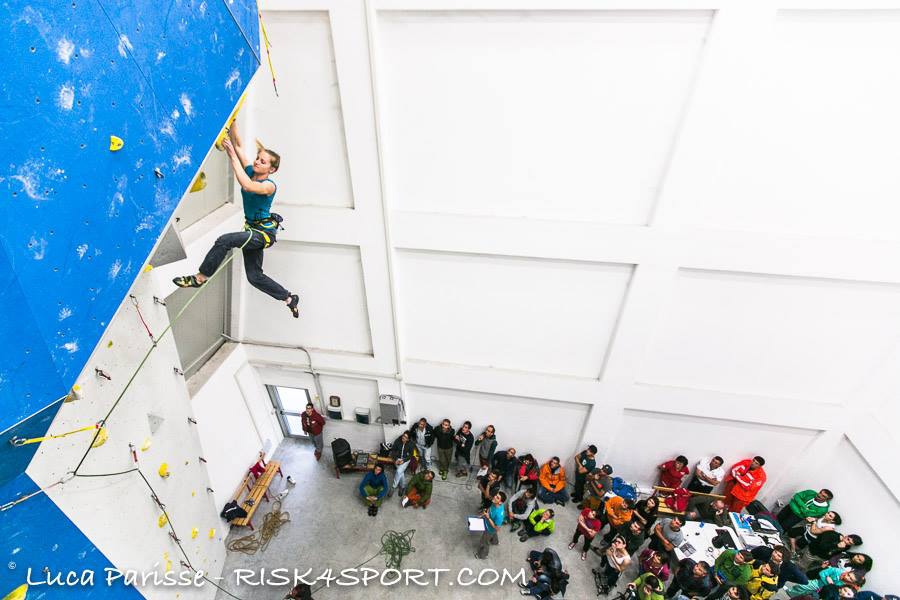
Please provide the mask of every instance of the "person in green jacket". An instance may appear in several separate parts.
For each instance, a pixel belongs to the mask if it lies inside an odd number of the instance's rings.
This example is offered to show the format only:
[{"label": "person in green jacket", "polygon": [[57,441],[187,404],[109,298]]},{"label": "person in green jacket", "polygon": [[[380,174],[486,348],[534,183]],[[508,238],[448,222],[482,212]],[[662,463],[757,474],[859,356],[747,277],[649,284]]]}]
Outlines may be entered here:
[{"label": "person in green jacket", "polygon": [[716,558],[714,565],[714,579],[718,586],[707,598],[718,598],[731,586],[745,587],[752,577],[752,564],[753,558],[750,550],[743,550],[727,549]]},{"label": "person in green jacket", "polygon": [[539,508],[532,511],[519,534],[520,541],[524,542],[531,537],[539,535],[550,535],[555,529],[554,513],[553,509]]},{"label": "person in green jacket", "polygon": [[419,507],[426,509],[431,499],[433,487],[434,472],[429,470],[420,472],[413,476],[408,485],[406,494],[401,500],[401,507],[413,506],[414,508]]},{"label": "person in green jacket", "polygon": [[632,582],[628,584],[627,588],[635,591],[638,600],[665,600],[663,595],[664,589],[664,584],[654,575],[648,572],[640,576]]},{"label": "person in green jacket", "polygon": [[808,517],[821,517],[829,510],[830,502],[833,498],[833,493],[827,489],[822,489],[817,492],[811,489],[807,489],[794,494],[789,503],[777,514],[777,520],[785,532],[793,528]]}]

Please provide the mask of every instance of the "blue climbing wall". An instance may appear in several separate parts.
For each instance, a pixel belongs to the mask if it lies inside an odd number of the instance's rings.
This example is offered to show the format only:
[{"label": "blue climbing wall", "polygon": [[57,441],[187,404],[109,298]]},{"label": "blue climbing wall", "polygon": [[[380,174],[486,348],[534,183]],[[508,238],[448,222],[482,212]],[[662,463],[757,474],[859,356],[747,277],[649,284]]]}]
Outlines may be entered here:
[{"label": "blue climbing wall", "polygon": [[[0,78],[0,201],[0,346],[0,505],[35,487],[23,473],[37,445],[11,448],[9,438],[44,435],[63,398],[82,370],[104,330],[160,236],[208,150],[260,63],[255,0],[15,0],[0,4],[3,62]],[[22,563],[40,564],[51,556],[38,541],[41,532],[53,529],[61,559],[70,546],[95,557],[100,566],[109,563],[44,496],[1,514],[1,538],[30,540],[16,547]],[[0,568],[0,597],[23,581],[24,573]],[[76,593],[77,597],[128,597],[138,592],[101,587]],[[47,587],[29,598],[74,594]],[[126,142],[120,152],[109,151],[110,134]]]}]

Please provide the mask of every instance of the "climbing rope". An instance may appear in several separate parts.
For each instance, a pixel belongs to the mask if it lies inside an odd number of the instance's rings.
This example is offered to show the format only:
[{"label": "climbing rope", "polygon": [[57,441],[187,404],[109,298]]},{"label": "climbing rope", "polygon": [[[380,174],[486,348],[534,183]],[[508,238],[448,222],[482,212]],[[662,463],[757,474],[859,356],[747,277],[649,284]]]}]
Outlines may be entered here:
[{"label": "climbing rope", "polygon": [[268,65],[270,70],[274,90],[276,97],[279,97],[276,82],[276,78],[270,51],[271,46],[262,17],[261,11],[258,11],[258,15],[265,48],[267,56]]},{"label": "climbing rope", "polygon": [[386,531],[382,536],[381,541],[382,547],[379,555],[385,555],[386,568],[391,569],[399,569],[403,558],[416,550],[412,545],[412,539],[415,533],[414,529],[402,533],[392,530]]},{"label": "climbing rope", "polygon": [[280,531],[281,527],[290,521],[290,514],[281,510],[281,502],[276,500],[273,504],[272,509],[264,516],[264,520],[261,528],[256,533],[233,540],[227,545],[227,550],[241,552],[250,555],[254,554],[258,551],[265,551],[270,541],[277,536]]}]

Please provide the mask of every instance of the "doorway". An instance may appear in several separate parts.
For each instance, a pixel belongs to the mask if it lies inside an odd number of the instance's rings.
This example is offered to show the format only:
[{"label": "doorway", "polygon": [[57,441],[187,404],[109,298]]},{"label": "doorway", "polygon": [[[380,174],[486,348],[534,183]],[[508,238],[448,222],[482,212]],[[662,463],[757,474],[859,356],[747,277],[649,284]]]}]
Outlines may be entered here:
[{"label": "doorway", "polygon": [[308,435],[302,430],[301,416],[311,399],[308,389],[269,385],[267,388],[277,415],[283,434],[287,437],[302,439],[309,439]]}]

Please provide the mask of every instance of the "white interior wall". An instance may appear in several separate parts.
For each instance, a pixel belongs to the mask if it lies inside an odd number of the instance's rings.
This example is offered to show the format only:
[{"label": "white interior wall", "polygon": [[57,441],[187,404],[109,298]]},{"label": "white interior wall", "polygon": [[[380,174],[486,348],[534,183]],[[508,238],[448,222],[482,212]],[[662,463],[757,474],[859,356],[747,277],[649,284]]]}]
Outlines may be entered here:
[{"label": "white interior wall", "polygon": [[[642,0],[628,2],[451,0],[356,0],[335,6],[323,0],[269,0],[261,3],[280,70],[278,99],[265,75],[254,81],[247,128],[283,154],[276,207],[288,220],[277,245],[268,251],[267,271],[301,291],[304,312],[297,323],[270,299],[241,283],[235,291],[234,328],[259,385],[270,384],[312,387],[304,352],[276,346],[304,345],[348,405],[372,405],[372,390],[403,395],[412,415],[495,423],[505,440],[546,458],[594,442],[622,476],[646,484],[658,462],[679,452],[695,458],[715,451],[730,460],[761,453],[769,460],[764,502],[786,497],[797,487],[829,486],[848,527],[863,534],[878,566],[869,580],[882,593],[900,565],[877,533],[884,516],[898,514],[898,435],[887,423],[898,414],[897,269],[900,244],[895,170],[898,84],[889,74],[900,43],[900,4],[833,0],[826,12],[808,2],[745,3]],[[331,423],[328,430],[361,448],[379,442],[380,428]],[[552,425],[547,434],[518,438],[528,409]],[[342,389],[340,378],[376,382]]]}]

